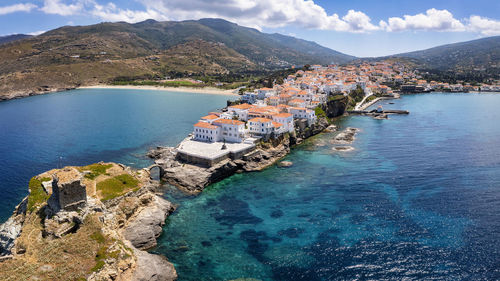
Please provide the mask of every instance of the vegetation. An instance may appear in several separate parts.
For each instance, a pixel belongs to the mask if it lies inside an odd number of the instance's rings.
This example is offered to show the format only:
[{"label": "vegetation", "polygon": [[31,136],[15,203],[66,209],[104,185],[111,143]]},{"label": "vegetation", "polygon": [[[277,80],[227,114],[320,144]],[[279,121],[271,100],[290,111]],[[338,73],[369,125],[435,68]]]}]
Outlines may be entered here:
[{"label": "vegetation", "polygon": [[[345,63],[355,58],[321,46],[315,43],[277,34],[267,34],[222,20],[212,19],[184,22],[164,22],[148,21],[134,24],[122,23],[104,23],[88,26],[66,26],[47,32],[42,35],[14,41],[0,45],[0,59],[3,63],[0,69],[0,92],[4,94],[21,91],[31,92],[36,91],[43,92],[45,89],[75,87],[82,85],[102,83],[124,83],[132,81],[154,81],[187,77],[200,80],[209,85],[224,83],[221,87],[228,88],[237,88],[245,85],[247,81],[255,79],[272,71],[296,65],[303,65],[309,63],[327,64],[332,62]],[[121,79],[125,77],[141,77],[145,79]],[[184,86],[175,83],[171,86]]]},{"label": "vegetation", "polygon": [[332,95],[328,96],[328,101],[333,101],[340,100],[344,98],[344,95],[340,94],[341,95]]},{"label": "vegetation", "polygon": [[128,174],[122,174],[106,180],[97,183],[96,188],[99,193],[100,191],[101,199],[105,201],[124,195],[127,191],[135,191],[139,189],[138,184],[138,180]]},{"label": "vegetation", "polygon": [[30,179],[29,184],[29,192],[27,209],[30,213],[34,211],[37,206],[42,204],[46,202],[49,198],[49,196],[45,191],[42,186],[42,182],[48,181],[52,180],[49,178],[45,178],[39,179],[36,177],[34,177]]},{"label": "vegetation", "polygon": [[77,168],[82,172],[85,171],[89,171],[91,172],[87,174],[86,173],[85,178],[90,179],[92,180],[96,178],[100,175],[106,174],[107,169],[111,168],[112,166],[112,164],[102,164],[96,163],[98,164],[93,164],[86,166]]},{"label": "vegetation", "polygon": [[[111,248],[114,242],[113,240],[103,235],[101,231],[102,225],[97,216],[88,216],[81,225],[77,232],[66,235],[59,239],[48,239],[42,238],[41,218],[36,213],[28,213],[21,234],[16,243],[18,245],[26,250],[26,254],[17,256],[16,259],[7,260],[0,263],[0,271],[3,276],[9,276],[8,280],[28,280],[32,279],[41,280],[68,281],[66,280],[86,280],[89,274],[94,270],[98,269],[102,261],[117,255],[116,247]],[[55,270],[44,271],[39,269],[45,265],[51,265]],[[96,238],[96,232],[100,234],[98,239],[89,239],[93,234]]]},{"label": "vegetation", "polygon": [[358,103],[362,101],[365,95],[365,93],[363,89],[358,85],[355,90],[352,90],[349,94],[349,100],[348,107],[347,105],[348,110],[353,110],[357,103]]}]

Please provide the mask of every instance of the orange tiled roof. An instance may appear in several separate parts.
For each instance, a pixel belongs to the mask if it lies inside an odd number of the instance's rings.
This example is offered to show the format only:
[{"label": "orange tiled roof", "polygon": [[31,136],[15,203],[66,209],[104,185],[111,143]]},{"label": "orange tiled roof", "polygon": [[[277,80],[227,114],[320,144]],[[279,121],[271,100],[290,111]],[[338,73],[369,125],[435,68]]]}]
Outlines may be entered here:
[{"label": "orange tiled roof", "polygon": [[275,117],[282,118],[287,118],[293,116],[292,114],[288,113],[282,113],[274,115]]},{"label": "orange tiled roof", "polygon": [[249,120],[249,122],[253,122],[264,123],[272,122],[272,120],[265,118],[257,117],[259,118],[254,118]]},{"label": "orange tiled roof", "polygon": [[272,123],[275,128],[279,128],[279,127],[283,126],[283,124],[276,122],[273,121]]},{"label": "orange tiled roof", "polygon": [[238,120],[226,119],[219,119],[213,122],[219,124],[238,125],[242,125],[245,123],[243,122]]},{"label": "orange tiled roof", "polygon": [[208,129],[215,129],[218,127],[205,122],[199,122],[195,124],[194,127],[196,127]]},{"label": "orange tiled roof", "polygon": [[248,109],[253,107],[255,106],[245,103],[243,104],[235,105],[228,107],[230,108],[241,109],[243,110]]},{"label": "orange tiled roof", "polygon": [[213,120],[219,118],[217,115],[211,115],[213,114],[209,115],[208,115],[201,118],[203,120]]}]

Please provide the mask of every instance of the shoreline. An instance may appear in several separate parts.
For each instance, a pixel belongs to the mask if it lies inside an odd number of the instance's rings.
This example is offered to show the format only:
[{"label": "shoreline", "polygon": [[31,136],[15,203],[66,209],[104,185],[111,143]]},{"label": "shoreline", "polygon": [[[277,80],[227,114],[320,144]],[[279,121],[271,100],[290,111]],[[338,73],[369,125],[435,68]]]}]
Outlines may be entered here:
[{"label": "shoreline", "polygon": [[217,95],[240,96],[233,91],[235,90],[224,90],[216,88],[210,87],[199,88],[187,87],[173,87],[153,86],[149,86],[119,85],[94,85],[90,86],[83,86],[75,88],[77,89],[112,89],[135,90],[148,90],[163,91],[183,93],[209,94]]}]

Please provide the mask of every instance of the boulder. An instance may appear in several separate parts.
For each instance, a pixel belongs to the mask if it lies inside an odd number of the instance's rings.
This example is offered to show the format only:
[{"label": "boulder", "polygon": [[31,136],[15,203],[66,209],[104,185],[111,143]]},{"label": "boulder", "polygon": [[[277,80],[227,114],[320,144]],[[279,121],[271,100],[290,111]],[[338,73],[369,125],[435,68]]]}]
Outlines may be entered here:
[{"label": "boulder", "polygon": [[293,164],[293,162],[289,161],[282,161],[277,165],[280,167],[291,167]]},{"label": "boulder", "polygon": [[162,231],[162,227],[165,223],[165,221],[169,214],[174,211],[175,207],[171,203],[155,195],[150,204],[142,209],[127,225],[123,232],[125,238],[131,242],[133,246],[139,249],[148,249],[156,246],[157,244],[156,240],[160,235]]},{"label": "boulder", "polygon": [[131,280],[138,281],[168,281],[177,279],[177,274],[175,269],[173,265],[165,258],[161,256],[148,253],[144,251],[139,250],[135,250],[135,254],[137,259],[136,267]]}]

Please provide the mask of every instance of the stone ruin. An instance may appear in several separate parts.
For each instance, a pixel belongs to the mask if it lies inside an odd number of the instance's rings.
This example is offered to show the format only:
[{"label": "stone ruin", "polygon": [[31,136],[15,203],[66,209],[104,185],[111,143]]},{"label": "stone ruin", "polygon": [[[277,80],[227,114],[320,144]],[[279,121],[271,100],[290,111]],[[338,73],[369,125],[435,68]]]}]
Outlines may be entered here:
[{"label": "stone ruin", "polygon": [[74,168],[65,168],[65,169],[55,174],[52,181],[52,194],[48,201],[48,205],[54,212],[65,211],[76,211],[86,205],[87,199],[86,186],[82,183],[83,175],[79,171]]}]

